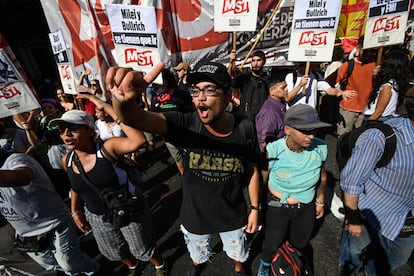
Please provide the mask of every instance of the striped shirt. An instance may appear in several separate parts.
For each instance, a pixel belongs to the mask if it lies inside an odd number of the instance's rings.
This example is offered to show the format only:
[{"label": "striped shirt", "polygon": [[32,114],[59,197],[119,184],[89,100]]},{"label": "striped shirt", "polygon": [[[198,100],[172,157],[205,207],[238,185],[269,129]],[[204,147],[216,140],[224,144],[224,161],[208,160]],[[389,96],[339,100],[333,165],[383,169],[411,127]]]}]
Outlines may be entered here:
[{"label": "striped shirt", "polygon": [[397,148],[392,160],[384,167],[375,169],[375,165],[381,157],[384,150],[385,138],[381,131],[374,129],[370,129],[362,133],[356,143],[351,156],[341,174],[340,183],[342,190],[347,193],[353,195],[359,195],[358,207],[362,212],[371,226],[387,238],[391,240],[395,240],[403,226],[407,215],[409,211],[414,209],[414,129],[412,121],[408,118],[399,117],[387,120],[386,123],[393,127],[397,137]]}]

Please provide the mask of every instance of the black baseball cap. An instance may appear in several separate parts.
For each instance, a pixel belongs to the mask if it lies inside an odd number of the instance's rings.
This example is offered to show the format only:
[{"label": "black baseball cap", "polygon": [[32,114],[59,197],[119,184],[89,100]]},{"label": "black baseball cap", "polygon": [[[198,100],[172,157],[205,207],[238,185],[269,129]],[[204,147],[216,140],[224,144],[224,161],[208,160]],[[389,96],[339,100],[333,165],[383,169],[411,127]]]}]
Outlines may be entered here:
[{"label": "black baseball cap", "polygon": [[210,62],[203,64],[190,73],[187,78],[188,83],[192,84],[196,84],[203,81],[208,81],[212,82],[221,87],[226,87],[231,85],[231,78],[227,71],[226,67],[223,64],[214,62]]}]

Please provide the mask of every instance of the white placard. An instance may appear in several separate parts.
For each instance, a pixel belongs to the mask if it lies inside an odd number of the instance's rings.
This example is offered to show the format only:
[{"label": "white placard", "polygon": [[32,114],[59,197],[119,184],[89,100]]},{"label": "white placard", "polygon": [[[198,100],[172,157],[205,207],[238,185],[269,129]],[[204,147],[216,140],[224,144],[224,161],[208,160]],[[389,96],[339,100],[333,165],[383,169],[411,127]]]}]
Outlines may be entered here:
[{"label": "white placard", "polygon": [[295,4],[293,20],[290,39],[288,61],[313,62],[331,61],[338,23],[340,11],[342,4],[342,0],[297,0]]},{"label": "white placard", "polygon": [[65,94],[69,94],[76,95],[78,92],[76,88],[76,84],[75,77],[73,73],[72,66],[68,63],[66,64],[58,64],[58,69],[63,89]]},{"label": "white placard", "polygon": [[256,30],[258,11],[258,7],[259,1],[255,0],[216,0],[214,4],[214,32],[226,32],[249,31],[254,31]]},{"label": "white placard", "polygon": [[404,42],[406,25],[407,24],[409,9],[409,0],[395,0],[391,1],[381,0],[371,0],[369,7],[368,17],[365,30],[364,43],[363,48],[371,48],[390,45],[401,44]]},{"label": "white placard", "polygon": [[130,5],[106,5],[107,12],[113,35],[114,41],[116,45],[132,45],[140,47],[144,47],[157,48],[158,43],[157,34],[157,29],[155,11],[154,7],[150,7]]}]

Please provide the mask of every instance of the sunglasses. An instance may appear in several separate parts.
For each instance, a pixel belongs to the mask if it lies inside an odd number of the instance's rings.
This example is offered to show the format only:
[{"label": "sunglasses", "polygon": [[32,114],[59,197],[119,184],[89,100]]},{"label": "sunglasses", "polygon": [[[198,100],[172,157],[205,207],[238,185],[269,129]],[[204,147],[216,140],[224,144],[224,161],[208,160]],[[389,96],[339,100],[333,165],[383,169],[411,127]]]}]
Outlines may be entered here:
[{"label": "sunglasses", "polygon": [[77,124],[59,124],[61,125],[57,126],[57,130],[60,134],[64,134],[67,128],[71,133],[79,133],[82,127],[86,127],[85,125]]},{"label": "sunglasses", "polygon": [[316,134],[316,130],[315,129],[311,130],[307,130],[295,129],[298,131],[306,135],[314,135]]}]

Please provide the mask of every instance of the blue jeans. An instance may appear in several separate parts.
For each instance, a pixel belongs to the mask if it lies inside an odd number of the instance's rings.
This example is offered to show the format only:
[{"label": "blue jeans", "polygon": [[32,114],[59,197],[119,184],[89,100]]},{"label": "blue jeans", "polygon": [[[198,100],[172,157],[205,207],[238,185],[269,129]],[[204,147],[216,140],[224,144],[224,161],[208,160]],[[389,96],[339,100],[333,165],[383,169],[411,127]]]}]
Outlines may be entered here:
[{"label": "blue jeans", "polygon": [[[228,257],[235,261],[241,262],[242,263],[246,261],[249,255],[249,248],[246,237],[245,227],[231,231],[225,232],[220,232],[219,235],[223,244],[223,249],[226,253]],[[181,230],[183,233],[186,244],[191,258],[194,263],[200,264],[204,263],[208,261],[211,255],[211,242],[212,234],[204,234],[202,235],[190,233],[182,224],[181,226]]]},{"label": "blue jeans", "polygon": [[86,275],[90,275],[99,270],[99,265],[85,254],[81,252],[80,245],[75,226],[70,217],[68,216],[67,220],[62,221],[53,231],[54,231],[51,245],[45,251],[34,253],[28,253],[28,255],[47,270],[59,270],[64,272],[69,275],[76,275],[84,272]]},{"label": "blue jeans", "polygon": [[[392,241],[386,238],[379,233],[363,225],[361,237],[356,238],[351,235],[347,231],[343,230],[341,238],[341,242],[339,252],[339,264],[345,267],[350,272],[363,267],[368,276],[381,275],[389,275],[383,271],[391,272],[403,265],[406,264],[414,248],[414,235],[404,238],[397,237],[394,241]],[[367,250],[367,254],[363,254],[364,250]],[[367,258],[366,260],[362,260],[362,258]],[[371,255],[369,251],[373,253]]]}]

